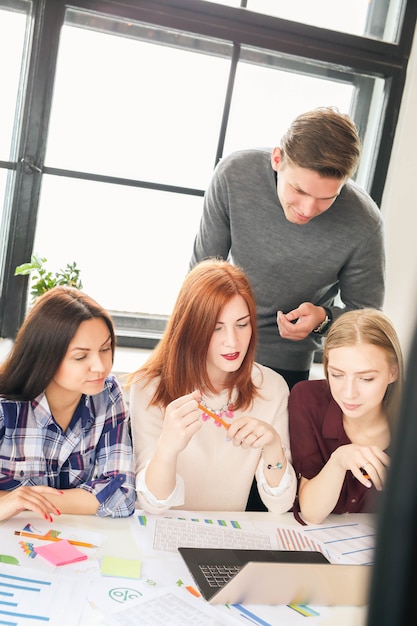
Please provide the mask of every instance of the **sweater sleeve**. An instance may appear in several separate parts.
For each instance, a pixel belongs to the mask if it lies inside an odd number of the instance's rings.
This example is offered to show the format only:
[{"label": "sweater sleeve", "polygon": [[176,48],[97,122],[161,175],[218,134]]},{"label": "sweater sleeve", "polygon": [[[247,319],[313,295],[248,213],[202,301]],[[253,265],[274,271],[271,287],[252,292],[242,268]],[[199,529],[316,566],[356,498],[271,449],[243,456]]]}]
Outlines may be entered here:
[{"label": "sweater sleeve", "polygon": [[355,245],[352,241],[350,255],[338,274],[340,294],[340,298],[343,304],[343,308],[333,306],[332,311],[335,320],[342,313],[350,310],[362,308],[371,308],[382,309],[385,293],[385,259],[384,224],[378,208],[368,196],[357,185],[350,183],[348,197],[341,202],[347,203],[355,203],[366,211],[366,221],[362,221],[362,231],[354,236]]},{"label": "sweater sleeve", "polygon": [[377,225],[374,231],[370,233],[368,238],[353,253],[349,261],[339,274],[340,292],[341,298],[347,310],[370,307],[380,309],[383,305],[385,290],[385,261],[382,225]]},{"label": "sweater sleeve", "polygon": [[224,163],[220,162],[216,168],[209,186],[204,197],[203,211],[198,232],[195,238],[192,255],[190,263],[190,268],[200,261],[207,258],[214,257],[220,257],[225,260],[228,258],[231,245],[231,237],[227,181],[224,172]]}]

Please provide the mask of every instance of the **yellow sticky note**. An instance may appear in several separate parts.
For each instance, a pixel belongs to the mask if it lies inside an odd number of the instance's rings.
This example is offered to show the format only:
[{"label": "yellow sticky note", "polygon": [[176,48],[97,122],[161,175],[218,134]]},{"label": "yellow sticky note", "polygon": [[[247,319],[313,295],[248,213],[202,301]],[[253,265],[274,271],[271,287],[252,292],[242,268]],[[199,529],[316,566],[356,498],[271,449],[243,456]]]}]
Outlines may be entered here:
[{"label": "yellow sticky note", "polygon": [[104,556],[101,560],[100,572],[104,576],[122,577],[125,578],[140,579],[141,575],[141,561],[134,559],[129,559],[116,557]]}]

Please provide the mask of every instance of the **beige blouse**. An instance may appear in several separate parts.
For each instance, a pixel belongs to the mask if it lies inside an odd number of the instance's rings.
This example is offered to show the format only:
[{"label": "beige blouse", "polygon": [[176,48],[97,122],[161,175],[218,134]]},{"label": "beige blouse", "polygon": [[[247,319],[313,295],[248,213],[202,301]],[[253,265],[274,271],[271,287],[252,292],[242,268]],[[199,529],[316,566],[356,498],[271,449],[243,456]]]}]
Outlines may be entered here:
[{"label": "beige blouse", "polygon": [[[285,475],[277,488],[268,487],[264,474],[264,464],[260,449],[244,449],[233,445],[227,438],[227,429],[216,425],[213,418],[203,422],[203,426],[193,437],[186,448],[179,454],[177,466],[177,484],[171,495],[164,501],[157,500],[147,487],[145,479],[146,468],[153,455],[162,427],[164,413],[161,407],[148,404],[155,391],[156,379],[145,385],[143,381],[134,384],[130,390],[130,406],[136,475],[137,506],[151,513],[163,513],[168,509],[241,511],[245,509],[252,482],[255,474],[261,499],[269,510],[279,513],[287,512],[292,506],[296,491],[296,478],[291,463],[287,406],[289,391],[286,383],[281,376],[269,368],[255,363],[252,372],[252,378],[260,393],[254,400],[252,406],[245,410],[235,410],[233,419],[222,418],[231,422],[241,416],[246,415],[265,421],[273,426],[280,435],[288,461]],[[212,409],[220,409],[225,403],[225,396],[205,396],[206,405]]]}]

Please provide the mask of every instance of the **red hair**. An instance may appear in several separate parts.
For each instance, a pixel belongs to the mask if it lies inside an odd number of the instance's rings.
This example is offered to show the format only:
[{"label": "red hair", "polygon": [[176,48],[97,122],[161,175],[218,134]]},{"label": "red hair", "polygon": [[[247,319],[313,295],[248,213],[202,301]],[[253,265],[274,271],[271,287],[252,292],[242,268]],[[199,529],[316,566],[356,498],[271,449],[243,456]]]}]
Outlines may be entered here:
[{"label": "red hair", "polygon": [[246,355],[239,369],[231,374],[228,382],[229,396],[233,388],[237,388],[237,397],[234,403],[235,408],[248,408],[257,392],[252,380],[251,373],[255,354],[257,333],[256,328],[256,309],[254,297],[248,278],[241,269],[223,260],[211,259],[200,262],[188,274],[182,286],[162,338],[145,364],[128,377],[128,386],[139,380],[160,377],[152,403],[165,406],[175,399],[197,389],[207,390],[216,393],[207,375],[206,362],[208,349],[216,325],[223,308],[234,296],[241,295],[248,307],[252,329],[252,334]]}]

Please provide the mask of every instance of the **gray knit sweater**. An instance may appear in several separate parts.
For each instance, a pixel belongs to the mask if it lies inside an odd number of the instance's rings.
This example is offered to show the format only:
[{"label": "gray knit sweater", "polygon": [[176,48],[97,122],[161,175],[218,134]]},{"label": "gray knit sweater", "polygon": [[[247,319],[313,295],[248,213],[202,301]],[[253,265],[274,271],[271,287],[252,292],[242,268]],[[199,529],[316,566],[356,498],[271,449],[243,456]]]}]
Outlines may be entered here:
[{"label": "gray knit sweater", "polygon": [[[271,150],[252,149],[236,152],[224,158],[218,165],[205,195],[202,219],[194,244],[191,266],[203,259],[216,256],[229,260],[243,269],[249,278],[256,297],[259,335],[257,361],[269,367],[290,370],[309,370],[314,353],[322,345],[320,336],[312,334],[300,342],[281,338],[276,323],[277,310],[287,312],[306,302],[331,308],[334,319],[347,310],[366,307],[381,308],[383,303],[385,263],[383,223],[380,211],[369,195],[352,181],[348,181],[331,208],[304,225],[293,224],[286,219],[277,195],[276,178],[270,162]],[[342,307],[334,305],[335,297],[339,294]]]}]

